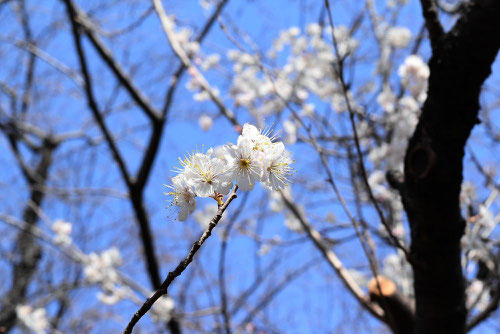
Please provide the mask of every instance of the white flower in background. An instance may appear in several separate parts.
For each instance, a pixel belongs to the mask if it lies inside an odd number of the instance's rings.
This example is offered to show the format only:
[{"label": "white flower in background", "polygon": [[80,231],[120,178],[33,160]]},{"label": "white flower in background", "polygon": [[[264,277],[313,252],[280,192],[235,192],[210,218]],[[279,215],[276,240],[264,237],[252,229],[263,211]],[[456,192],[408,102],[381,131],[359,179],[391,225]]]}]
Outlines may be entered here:
[{"label": "white flower in background", "polygon": [[231,176],[231,179],[234,179],[239,188],[244,191],[252,190],[255,186],[255,182],[261,179],[264,154],[258,150],[254,150],[255,144],[251,139],[241,136],[239,136],[237,145],[226,145],[227,158],[229,162],[229,172]]},{"label": "white flower in background", "polygon": [[266,187],[271,190],[277,190],[285,188],[290,181],[288,177],[292,175],[293,171],[291,165],[293,161],[290,156],[290,154],[285,148],[283,142],[273,143],[273,145],[267,149],[264,160],[262,181],[265,182]]},{"label": "white flower in background", "polygon": [[301,115],[306,117],[310,117],[314,116],[314,112],[315,108],[314,104],[309,103],[302,105]]},{"label": "white flower in background", "polygon": [[378,95],[377,99],[377,103],[382,107],[385,112],[390,113],[394,112],[395,108],[396,97],[390,86],[386,85],[384,85],[382,92]]},{"label": "white flower in background", "polygon": [[401,288],[402,293],[406,296],[412,296],[413,292],[413,277],[411,265],[408,263],[402,254],[396,253],[398,254],[391,254],[386,257],[383,262],[383,269],[382,271],[384,276],[389,277]]},{"label": "white flower in background", "polygon": [[219,63],[220,59],[220,55],[218,54],[212,54],[205,58],[203,62],[201,64],[201,69],[205,71],[210,69],[217,65]]},{"label": "white flower in background", "polygon": [[[292,231],[298,233],[303,233],[304,231],[301,223],[294,213],[289,210],[285,213],[285,226]],[[305,208],[301,205],[300,204],[296,206],[296,207],[300,215],[303,217],[305,216]]]},{"label": "white flower in background", "polygon": [[387,6],[390,7],[395,7],[397,5],[405,5],[407,4],[409,0],[388,0],[387,2]]},{"label": "white flower in background", "polygon": [[118,272],[116,268],[122,264],[122,259],[118,249],[115,246],[99,254],[93,253],[89,254],[85,260],[84,275],[86,281],[92,284],[99,284],[102,290],[97,295],[98,300],[108,305],[112,305],[115,304],[121,300],[126,299],[131,295],[131,291],[128,287],[120,285],[121,281]]},{"label": "white flower in background", "polygon": [[122,260],[119,252],[117,248],[113,247],[105,251],[100,254],[92,253],[87,257],[87,262],[84,268],[84,275],[86,280],[90,283],[102,283],[107,282],[116,283],[119,281],[117,271],[114,269],[122,264]]},{"label": "white flower in background", "polygon": [[188,183],[184,174],[180,174],[173,178],[172,179],[172,186],[167,186],[173,190],[167,194],[173,196],[172,205],[179,207],[180,209],[178,213],[178,220],[182,221],[186,220],[189,215],[195,210],[196,206],[196,201],[195,199],[196,195],[192,189],[192,185]]},{"label": "white flower in background", "polygon": [[293,121],[287,120],[286,119],[283,123],[283,129],[285,134],[285,138],[284,140],[286,144],[291,145],[295,144],[295,143],[297,139],[297,132],[298,130],[296,125]]},{"label": "white flower in background", "polygon": [[68,222],[66,222],[62,220],[57,220],[52,224],[51,228],[52,230],[55,234],[54,238],[54,242],[58,245],[67,245],[71,244],[72,240],[70,236],[72,229],[72,224]]},{"label": "white flower in background", "polygon": [[321,35],[322,31],[322,27],[318,24],[316,23],[312,23],[308,25],[306,29],[307,34],[311,35],[312,36],[317,36]]},{"label": "white flower in background", "polygon": [[480,311],[484,310],[488,306],[489,296],[489,288],[484,285],[483,281],[475,279],[466,289],[466,305],[469,310],[472,307]]},{"label": "white flower in background", "polygon": [[[227,176],[228,169],[225,162],[221,159],[217,158],[212,158],[213,149],[209,149],[206,154],[198,153],[193,154],[181,164],[184,166],[184,173],[186,182],[194,187],[196,195],[200,197],[206,197],[213,196],[216,192],[218,193],[227,194],[232,187],[232,182],[229,182],[228,175]],[[195,209],[193,208],[189,214]]]},{"label": "white flower in background", "polygon": [[400,76],[402,84],[409,89],[412,94],[417,100],[419,102],[425,101],[426,95],[427,85],[427,81],[430,75],[430,71],[428,65],[417,55],[411,55],[406,58],[404,63],[399,67],[398,71],[398,75]]},{"label": "white flower in background", "polygon": [[[216,214],[218,210],[216,206],[212,204],[213,205],[208,205],[204,206],[204,208],[200,210],[196,210],[194,214],[194,218],[203,230],[207,229],[210,221]],[[220,219],[220,223],[224,222],[225,218],[225,216],[224,216]]]},{"label": "white flower in background", "polygon": [[152,308],[150,314],[154,322],[167,322],[170,320],[172,312],[174,308],[174,303],[173,299],[168,296],[163,296],[154,303]]},{"label": "white flower in background", "polygon": [[44,334],[48,332],[49,327],[49,323],[47,317],[45,308],[37,308],[33,309],[30,305],[20,305],[16,307],[16,314],[18,319],[28,328],[33,332],[39,334]]},{"label": "white flower in background", "polygon": [[409,43],[411,39],[411,31],[408,29],[404,27],[392,27],[388,29],[387,34],[387,39],[389,43],[392,47],[398,48],[402,48],[406,47]]},{"label": "white flower in background", "polygon": [[477,198],[476,189],[475,185],[471,182],[467,181],[462,184],[460,197],[460,201],[465,204],[468,205],[472,204],[475,199]]},{"label": "white flower in background", "polygon": [[386,180],[384,172],[380,170],[376,170],[369,176],[368,181],[369,185],[372,190],[374,195],[377,199],[384,200],[389,200],[393,198],[392,194],[387,188],[384,184]]},{"label": "white flower in background", "polygon": [[97,299],[103,303],[107,305],[113,305],[117,303],[122,300],[129,298],[132,294],[132,293],[129,287],[119,286],[111,282],[105,282],[100,285],[104,292],[99,292],[97,295]]},{"label": "white flower in background", "polygon": [[250,140],[253,144],[253,150],[256,151],[265,152],[266,149],[271,146],[276,138],[271,135],[271,130],[265,131],[259,130],[254,126],[248,123],[245,123],[242,130],[241,138]]},{"label": "white flower in background", "polygon": [[298,37],[300,34],[300,29],[297,27],[292,27],[288,29],[288,32],[291,37],[294,38]]},{"label": "white flower in background", "polygon": [[206,115],[199,116],[198,123],[200,127],[203,131],[209,131],[213,124],[213,120],[210,116]]},{"label": "white flower in background", "polygon": [[259,249],[257,253],[258,256],[263,256],[267,254],[271,249],[271,245],[267,244],[262,244]]}]

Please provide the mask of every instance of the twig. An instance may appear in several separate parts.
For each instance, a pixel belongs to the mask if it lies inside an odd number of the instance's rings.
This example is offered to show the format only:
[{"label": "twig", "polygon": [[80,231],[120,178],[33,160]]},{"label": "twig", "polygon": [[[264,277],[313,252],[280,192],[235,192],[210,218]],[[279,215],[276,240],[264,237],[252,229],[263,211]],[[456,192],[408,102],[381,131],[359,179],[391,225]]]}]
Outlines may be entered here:
[{"label": "twig", "polygon": [[233,112],[226,107],[221,99],[210,85],[203,75],[192,63],[189,57],[184,51],[176,38],[173,30],[174,26],[172,20],[167,15],[160,0],[153,0],[154,7],[162,24],[163,29],[174,52],[185,66],[189,69],[190,73],[198,82],[203,89],[203,90],[207,92],[212,100],[217,106],[222,114],[235,126],[239,125],[239,124],[235,117]]},{"label": "twig", "polygon": [[216,215],[211,220],[207,229],[198,240],[194,242],[188,254],[178,265],[174,270],[169,273],[159,289],[149,298],[146,301],[134,315],[123,332],[123,334],[130,334],[137,323],[149,310],[160,297],[168,293],[168,288],[173,281],[184,272],[184,271],[193,260],[194,256],[204,243],[210,236],[212,231],[217,225],[230,203],[237,197],[236,192],[239,186],[235,186],[235,188],[226,200],[219,208]]},{"label": "twig", "polygon": [[378,319],[383,320],[385,318],[383,310],[376,304],[372,303],[363,291],[354,280],[351,276],[335,253],[326,246],[321,235],[301,214],[293,203],[282,193],[282,198],[287,207],[288,207],[299,221],[302,227],[318,249],[320,251],[327,262],[336,272],[346,287],[359,302],[362,306]]},{"label": "twig", "polygon": [[387,222],[381,209],[374,195],[369,183],[361,149],[358,135],[354,118],[355,114],[350,102],[347,92],[348,90],[347,85],[344,79],[343,66],[343,62],[340,56],[336,39],[334,35],[334,28],[333,21],[330,10],[329,1],[325,0],[325,3],[331,29],[332,40],[338,63],[338,72],[337,74],[340,81],[343,95],[349,114],[350,123],[354,136],[356,149],[360,166],[362,178],[368,191],[369,196],[375,208],[383,226],[385,227],[391,239],[397,247],[403,251],[407,259],[410,260],[409,254],[407,250],[398,238],[394,234]]}]

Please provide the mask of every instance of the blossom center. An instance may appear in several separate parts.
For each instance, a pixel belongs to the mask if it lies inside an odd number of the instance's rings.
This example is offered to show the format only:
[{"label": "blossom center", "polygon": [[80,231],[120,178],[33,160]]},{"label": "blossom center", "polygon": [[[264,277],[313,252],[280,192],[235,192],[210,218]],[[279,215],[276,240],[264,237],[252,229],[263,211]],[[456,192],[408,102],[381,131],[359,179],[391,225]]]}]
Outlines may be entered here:
[{"label": "blossom center", "polygon": [[250,165],[251,163],[250,159],[240,159],[239,163],[240,167],[247,169]]}]

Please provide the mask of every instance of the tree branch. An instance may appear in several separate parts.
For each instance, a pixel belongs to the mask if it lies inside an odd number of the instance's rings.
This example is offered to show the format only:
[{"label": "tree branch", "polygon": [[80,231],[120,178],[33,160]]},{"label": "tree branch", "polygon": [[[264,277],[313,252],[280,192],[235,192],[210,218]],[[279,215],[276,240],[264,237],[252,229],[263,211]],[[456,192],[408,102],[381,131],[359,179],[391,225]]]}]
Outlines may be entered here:
[{"label": "tree branch", "polygon": [[207,229],[198,240],[194,242],[188,254],[178,265],[174,270],[169,273],[159,289],[149,298],[146,301],[134,315],[123,332],[123,334],[130,334],[137,323],[149,310],[160,297],[167,294],[170,284],[179,276],[180,276],[193,260],[194,256],[198,251],[206,240],[210,237],[212,231],[217,225],[230,203],[237,197],[236,192],[239,186],[236,186],[232,192],[221,206],[219,206],[217,213],[211,220]]},{"label": "tree branch", "polygon": [[434,51],[437,50],[440,45],[445,34],[442,26],[439,19],[438,9],[435,0],[420,0],[422,11],[425,21],[427,30],[428,30],[431,46]]},{"label": "tree branch", "polygon": [[70,17],[73,24],[81,28],[104,61],[115,75],[118,80],[126,89],[132,98],[153,123],[161,118],[160,112],[155,109],[141,92],[134,84],[132,78],[123,70],[121,66],[112,55],[110,50],[105,46],[96,33],[88,17],[70,0],[63,0],[67,7],[71,9],[72,14]]}]

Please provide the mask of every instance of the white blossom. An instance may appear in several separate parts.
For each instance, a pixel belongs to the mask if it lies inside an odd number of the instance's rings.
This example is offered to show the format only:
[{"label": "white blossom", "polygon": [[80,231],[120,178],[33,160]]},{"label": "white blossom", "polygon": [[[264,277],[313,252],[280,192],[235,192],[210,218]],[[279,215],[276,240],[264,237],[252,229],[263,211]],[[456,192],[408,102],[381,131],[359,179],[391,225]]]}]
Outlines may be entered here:
[{"label": "white blossom", "polygon": [[[271,129],[260,130],[247,122],[242,128],[242,134],[238,137],[236,145],[229,143],[223,146],[209,149],[206,154],[197,152],[189,155],[185,159],[180,159],[181,167],[177,169],[179,174],[172,179],[172,185],[167,186],[172,190],[167,194],[173,196],[171,205],[179,208],[178,219],[181,221],[186,220],[196,207],[196,197],[213,197],[220,206],[224,194],[228,194],[234,183],[243,191],[252,190],[257,182],[269,189],[274,190],[285,189],[293,172],[291,154],[285,148],[284,144],[280,141],[276,141],[277,137],[273,135]],[[196,219],[204,228],[207,221],[207,216],[214,216],[216,208],[210,207],[214,209],[209,212],[199,211],[194,215]]]},{"label": "white blossom", "polygon": [[[213,205],[208,205],[204,206],[204,208],[200,210],[196,210],[194,213],[194,218],[203,230],[207,229],[210,221],[216,214],[218,210],[216,206],[212,204]],[[220,220],[219,222],[223,223],[225,219],[224,215]]]},{"label": "white blossom", "polygon": [[381,93],[378,95],[377,100],[378,104],[382,107],[384,111],[388,113],[392,113],[395,109],[396,96],[390,87],[391,86],[385,85]]},{"label": "white blossom", "polygon": [[473,307],[480,311],[484,310],[488,306],[489,296],[489,288],[480,280],[475,279],[466,289],[466,305],[468,309]]},{"label": "white blossom", "polygon": [[219,63],[220,59],[220,55],[218,54],[212,54],[204,59],[204,60],[201,64],[201,69],[205,71],[210,69],[217,65]]},{"label": "white blossom", "polygon": [[30,305],[20,305],[16,307],[16,314],[18,319],[28,328],[33,332],[39,334],[44,334],[48,332],[49,327],[49,323],[47,317],[45,308],[37,308],[33,309]]},{"label": "white blossom", "polygon": [[430,75],[430,71],[428,65],[417,55],[409,55],[405,60],[403,64],[399,67],[398,71],[398,75],[400,76],[402,84],[409,89],[412,94],[419,102],[423,102],[426,98],[427,82]]},{"label": "white blossom", "polygon": [[264,159],[262,181],[265,182],[266,187],[272,190],[277,190],[285,188],[290,181],[289,178],[293,172],[291,165],[293,162],[289,153],[282,142],[278,142],[269,147],[266,151]]},{"label": "white blossom", "polygon": [[[212,157],[213,150],[209,149],[206,154],[196,153],[183,161],[184,171],[186,182],[194,187],[196,195],[200,197],[207,197],[212,196],[217,193],[227,194],[232,187],[232,183],[227,181],[229,180],[227,173],[228,168],[222,159]],[[193,206],[190,213],[194,210]]]},{"label": "white blossom", "polygon": [[256,181],[260,180],[262,176],[263,152],[254,149],[255,144],[251,139],[240,136],[237,145],[230,145],[226,146],[227,157],[229,162],[229,172],[231,173],[231,177],[239,187],[241,190],[246,191],[251,190],[254,188]]},{"label": "white blossom", "polygon": [[207,115],[203,115],[199,117],[198,122],[198,123],[200,127],[203,131],[207,131],[211,128],[213,123],[213,119],[209,116]]},{"label": "white blossom", "polygon": [[122,265],[122,260],[119,252],[117,248],[113,247],[105,251],[100,254],[92,253],[88,255],[87,262],[84,268],[84,275],[87,281],[91,283],[102,283],[106,282],[117,283],[119,279],[115,267]]},{"label": "white blossom", "polygon": [[406,47],[409,43],[411,39],[411,34],[410,30],[404,27],[391,27],[387,32],[387,39],[389,43],[392,47],[398,48],[402,48]]},{"label": "white blossom", "polygon": [[72,239],[70,236],[72,229],[72,224],[68,222],[66,222],[62,220],[57,220],[52,224],[51,228],[54,233],[55,233],[54,242],[58,245],[68,245],[72,243]]},{"label": "white blossom", "polygon": [[195,210],[196,206],[196,201],[195,199],[196,195],[193,190],[192,185],[188,183],[184,174],[180,174],[173,178],[172,179],[172,185],[168,187],[173,190],[167,194],[173,196],[172,205],[179,207],[178,218],[179,221],[183,221]]},{"label": "white blossom", "polygon": [[283,123],[283,129],[285,133],[285,142],[289,145],[294,145],[297,139],[297,131],[298,131],[297,127],[295,123],[289,120],[285,120]]}]

